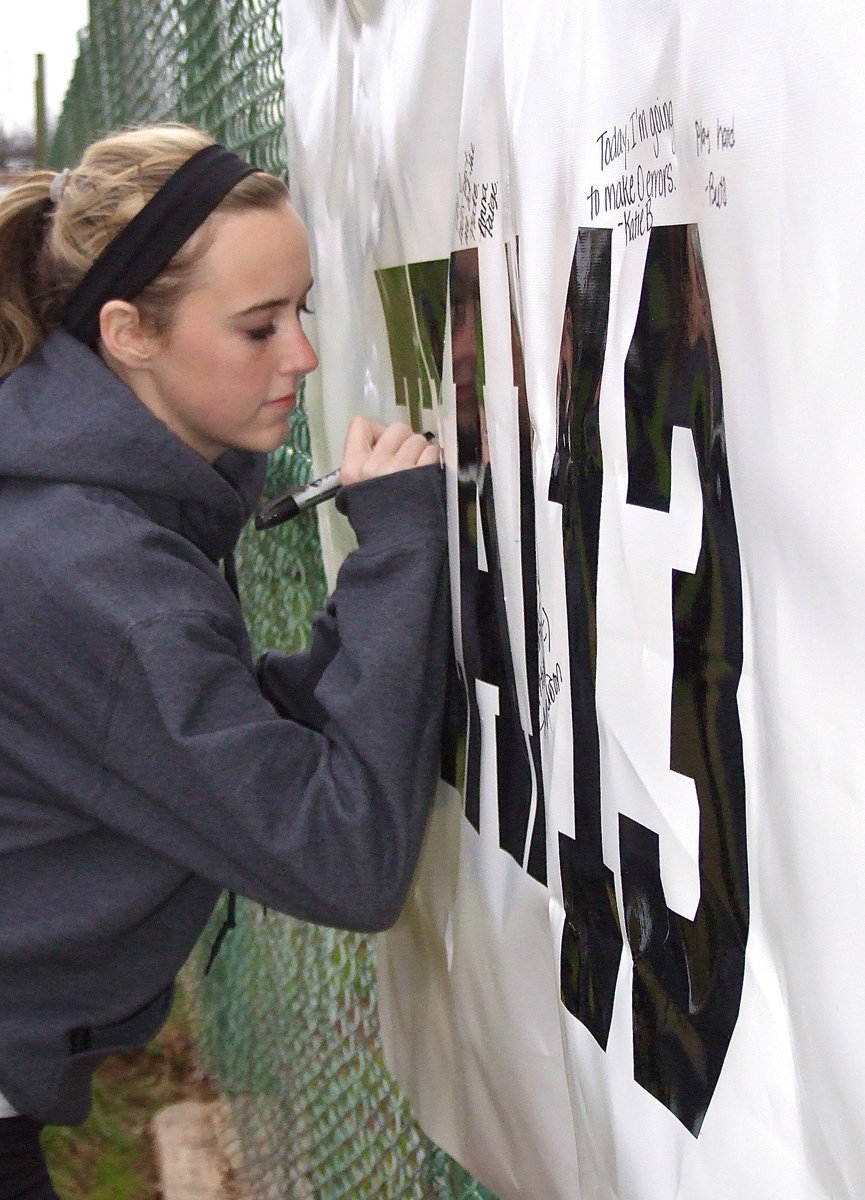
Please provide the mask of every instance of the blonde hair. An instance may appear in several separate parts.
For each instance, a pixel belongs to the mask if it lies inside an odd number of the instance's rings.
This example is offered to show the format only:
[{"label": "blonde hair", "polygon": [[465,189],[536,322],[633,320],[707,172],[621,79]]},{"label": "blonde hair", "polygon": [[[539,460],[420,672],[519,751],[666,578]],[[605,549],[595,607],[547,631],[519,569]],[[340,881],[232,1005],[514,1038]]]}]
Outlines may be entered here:
[{"label": "blonde hair", "polygon": [[[135,128],[107,136],[92,144],[65,179],[56,205],[50,195],[55,174],[41,170],[0,198],[0,379],[28,358],[48,333],[59,324],[66,299],[109,244],[189,157],[214,142],[207,134],[182,124]],[[176,305],[194,284],[194,269],[210,243],[211,215],[174,256],[166,268],[133,300],[144,318],[159,333],[169,328]],[[289,191],[281,179],[260,171],[241,179],[213,212],[235,212],[253,208],[273,208],[286,201]]]}]

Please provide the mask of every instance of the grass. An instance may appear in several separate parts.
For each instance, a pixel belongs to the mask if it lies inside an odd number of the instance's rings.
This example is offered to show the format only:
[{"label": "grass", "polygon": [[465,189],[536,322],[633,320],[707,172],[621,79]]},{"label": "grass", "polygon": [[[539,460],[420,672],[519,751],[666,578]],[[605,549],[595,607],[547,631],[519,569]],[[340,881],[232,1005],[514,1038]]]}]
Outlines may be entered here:
[{"label": "grass", "polygon": [[43,1132],[43,1145],[55,1188],[64,1200],[158,1200],[161,1195],[147,1128],[151,1117],[162,1107],[187,1098],[210,1099],[214,1095],[197,1067],[182,1002],[177,1002],[166,1025],[154,1041],[144,1049],[109,1057],[94,1076],[94,1107],[86,1123],[76,1128],[50,1126]]}]

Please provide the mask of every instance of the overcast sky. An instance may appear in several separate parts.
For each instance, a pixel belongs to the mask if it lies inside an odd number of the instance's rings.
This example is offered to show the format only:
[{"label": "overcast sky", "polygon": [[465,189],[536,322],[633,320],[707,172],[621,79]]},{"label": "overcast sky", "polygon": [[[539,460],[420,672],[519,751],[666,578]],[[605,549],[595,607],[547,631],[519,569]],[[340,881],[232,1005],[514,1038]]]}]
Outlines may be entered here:
[{"label": "overcast sky", "polygon": [[45,55],[46,95],[49,120],[53,122],[59,112],[77,54],[77,32],[87,26],[89,0],[2,0],[2,16],[0,20],[0,126],[9,132],[34,128],[34,86],[37,52]]}]

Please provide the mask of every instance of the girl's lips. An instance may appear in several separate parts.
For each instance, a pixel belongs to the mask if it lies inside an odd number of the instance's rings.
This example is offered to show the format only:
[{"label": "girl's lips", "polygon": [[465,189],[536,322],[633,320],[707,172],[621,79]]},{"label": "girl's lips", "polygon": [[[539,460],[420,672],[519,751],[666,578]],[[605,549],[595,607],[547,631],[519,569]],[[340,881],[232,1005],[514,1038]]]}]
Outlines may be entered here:
[{"label": "girl's lips", "polygon": [[296,394],[290,394],[265,403],[265,407],[272,409],[280,409],[291,410],[296,404]]}]

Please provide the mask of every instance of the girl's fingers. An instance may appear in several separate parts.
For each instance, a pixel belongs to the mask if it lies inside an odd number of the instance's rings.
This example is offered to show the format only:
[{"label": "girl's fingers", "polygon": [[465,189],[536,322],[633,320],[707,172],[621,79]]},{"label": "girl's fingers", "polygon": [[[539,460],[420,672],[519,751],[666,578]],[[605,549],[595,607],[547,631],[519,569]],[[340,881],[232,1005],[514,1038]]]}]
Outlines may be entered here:
[{"label": "girl's fingers", "polygon": [[442,461],[441,450],[440,445],[427,443],[421,455],[418,459],[416,465],[420,466],[433,465],[440,465]]},{"label": "girl's fingers", "polygon": [[422,465],[431,465],[440,461],[439,447],[431,445],[425,435],[415,433],[407,423],[397,422],[384,426],[364,418],[354,418],[349,427],[340,475],[344,484],[371,478]]},{"label": "girl's fingers", "polygon": [[350,423],[346,435],[340,471],[341,483],[346,484],[356,482],[365,477],[363,473],[364,465],[386,427],[365,417],[355,416]]}]

